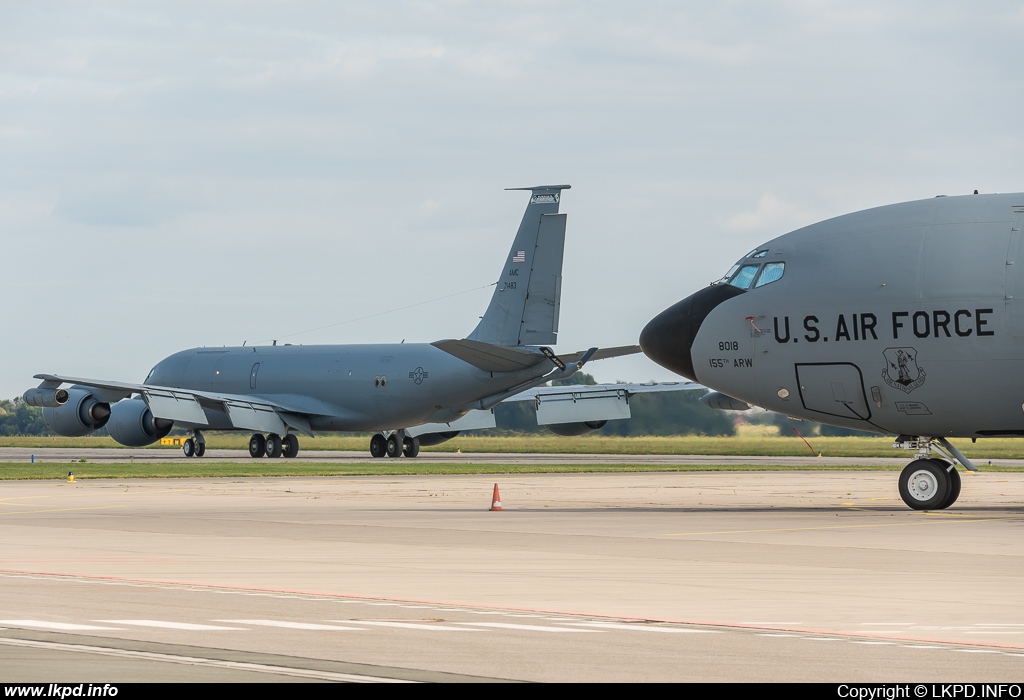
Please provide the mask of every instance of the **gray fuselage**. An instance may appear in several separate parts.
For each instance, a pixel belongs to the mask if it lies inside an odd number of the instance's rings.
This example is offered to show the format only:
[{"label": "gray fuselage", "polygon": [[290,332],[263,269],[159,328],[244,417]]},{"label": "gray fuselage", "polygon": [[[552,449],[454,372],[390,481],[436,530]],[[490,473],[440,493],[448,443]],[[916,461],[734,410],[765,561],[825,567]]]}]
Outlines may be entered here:
[{"label": "gray fuselage", "polygon": [[[694,294],[653,319],[640,338],[645,353],[663,365],[731,397],[787,415],[861,430],[912,435],[975,437],[994,435],[1024,435],[1024,384],[1024,251],[1021,240],[1024,195],[980,195],[931,199],[871,209],[808,226],[765,243],[739,262],[733,276]],[[773,263],[767,284],[756,286]]]},{"label": "gray fuselage", "polygon": [[[273,346],[198,348],[177,352],[156,365],[145,383],[153,385],[248,396],[278,403],[298,413],[308,414],[311,429],[348,431],[385,430],[412,426],[427,422],[446,422],[458,419],[477,399],[504,391],[553,369],[549,363],[518,372],[491,373],[476,368],[428,344],[373,344],[369,345]],[[206,409],[210,429],[229,429],[224,413]]]}]

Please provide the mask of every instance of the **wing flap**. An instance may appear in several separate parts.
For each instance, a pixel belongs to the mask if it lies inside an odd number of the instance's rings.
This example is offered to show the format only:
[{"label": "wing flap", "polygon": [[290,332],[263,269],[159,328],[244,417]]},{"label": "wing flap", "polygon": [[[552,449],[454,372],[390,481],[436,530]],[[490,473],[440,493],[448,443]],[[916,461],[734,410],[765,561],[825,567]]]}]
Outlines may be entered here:
[{"label": "wing flap", "polygon": [[157,418],[205,426],[208,422],[202,407],[195,397],[188,393],[178,395],[173,392],[142,392],[153,415]]},{"label": "wing flap", "polygon": [[627,393],[623,390],[610,389],[602,391],[580,392],[563,392],[537,395],[537,424],[544,425],[627,419],[631,417]]},{"label": "wing flap", "polygon": [[260,432],[283,434],[287,431],[285,424],[272,406],[252,403],[229,401],[225,405],[230,421],[235,428]]}]

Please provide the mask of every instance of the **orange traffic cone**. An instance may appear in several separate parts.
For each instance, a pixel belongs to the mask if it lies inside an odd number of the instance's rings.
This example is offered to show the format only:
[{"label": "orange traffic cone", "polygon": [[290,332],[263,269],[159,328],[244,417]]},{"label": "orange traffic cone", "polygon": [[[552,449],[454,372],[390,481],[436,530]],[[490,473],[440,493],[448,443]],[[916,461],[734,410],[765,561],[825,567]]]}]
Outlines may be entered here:
[{"label": "orange traffic cone", "polygon": [[501,503],[499,490],[497,484],[495,484],[494,487],[492,500],[492,504],[489,510],[492,511],[503,511]]}]

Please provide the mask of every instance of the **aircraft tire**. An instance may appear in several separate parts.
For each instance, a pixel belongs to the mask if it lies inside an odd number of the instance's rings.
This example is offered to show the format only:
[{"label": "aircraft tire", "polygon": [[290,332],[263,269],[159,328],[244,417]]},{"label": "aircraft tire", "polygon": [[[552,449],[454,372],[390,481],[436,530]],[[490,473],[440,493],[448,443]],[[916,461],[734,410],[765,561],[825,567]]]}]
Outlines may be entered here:
[{"label": "aircraft tire", "polygon": [[249,453],[252,458],[260,458],[265,456],[266,444],[266,440],[262,434],[253,434],[250,440],[249,447]]},{"label": "aircraft tire", "polygon": [[397,434],[393,434],[387,439],[386,448],[387,456],[390,458],[399,458],[402,454],[403,446],[399,439]]},{"label": "aircraft tire", "polygon": [[403,444],[403,455],[408,458],[414,458],[418,456],[420,449],[420,440],[416,437],[411,438],[405,437]]},{"label": "aircraft tire", "polygon": [[281,456],[282,452],[282,443],[281,438],[278,434],[271,433],[266,436],[266,455],[270,458],[277,458]]},{"label": "aircraft tire", "polygon": [[299,446],[298,438],[293,434],[287,434],[282,439],[282,455],[286,458],[293,458],[298,454]]},{"label": "aircraft tire", "polygon": [[192,438],[188,438],[182,445],[182,450],[185,457],[188,458],[194,457],[196,453],[196,443]]},{"label": "aircraft tire", "polygon": [[944,460],[938,459],[934,459],[932,461],[938,463],[942,469],[946,472],[950,482],[950,487],[946,499],[939,508],[944,509],[953,505],[958,498],[961,492],[962,482],[960,474],[955,468],[949,469],[950,463]]},{"label": "aircraft tire", "polygon": [[908,506],[916,510],[934,510],[943,508],[948,506],[947,499],[950,493],[951,479],[946,470],[933,460],[920,459],[912,462],[904,469],[899,478],[899,489],[901,497]]},{"label": "aircraft tire", "polygon": [[206,451],[206,446],[205,442],[196,442],[195,447],[195,451],[194,456],[198,458],[203,457]]},{"label": "aircraft tire", "polygon": [[378,433],[373,436],[370,441],[370,453],[373,458],[381,458],[385,456],[387,449],[387,443],[382,434]]}]

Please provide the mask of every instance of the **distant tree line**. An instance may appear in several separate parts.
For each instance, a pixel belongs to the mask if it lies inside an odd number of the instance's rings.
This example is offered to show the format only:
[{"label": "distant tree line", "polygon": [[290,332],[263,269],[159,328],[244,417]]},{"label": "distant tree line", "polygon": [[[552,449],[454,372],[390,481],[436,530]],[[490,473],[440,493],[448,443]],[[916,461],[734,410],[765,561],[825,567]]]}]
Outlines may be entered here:
[{"label": "distant tree line", "polygon": [[21,397],[9,400],[0,400],[0,436],[30,436],[53,435],[42,419],[42,408],[28,406]]}]

